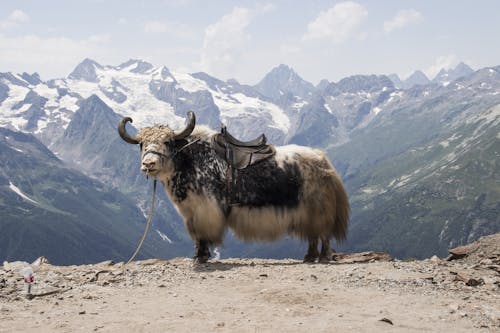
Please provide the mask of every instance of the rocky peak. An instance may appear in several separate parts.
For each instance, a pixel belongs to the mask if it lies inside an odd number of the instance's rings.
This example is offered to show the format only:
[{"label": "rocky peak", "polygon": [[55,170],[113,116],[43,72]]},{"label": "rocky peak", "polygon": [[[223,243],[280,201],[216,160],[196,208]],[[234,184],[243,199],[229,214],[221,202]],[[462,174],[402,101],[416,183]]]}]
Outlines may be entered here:
[{"label": "rocky peak", "polygon": [[411,75],[406,79],[403,82],[403,88],[408,89],[416,85],[425,85],[430,83],[430,81],[426,75],[422,72],[422,71],[418,70]]},{"label": "rocky peak", "polygon": [[394,84],[388,77],[384,75],[355,75],[343,79],[336,83],[331,84],[328,88],[329,90],[333,90],[337,92],[345,93],[368,92],[379,91],[385,88],[394,89]]},{"label": "rocky peak", "polygon": [[455,68],[447,70],[443,68],[440,71],[432,81],[438,83],[443,84],[447,84],[450,82],[455,80],[472,74],[474,71],[472,68],[465,64],[466,63],[460,62]]},{"label": "rocky peak", "polygon": [[38,73],[29,74],[25,72],[24,71],[21,75],[22,78],[29,83],[33,85],[37,85],[41,83],[43,83],[42,82]]},{"label": "rocky peak", "polygon": [[131,59],[126,62],[123,63],[116,67],[117,69],[121,70],[128,67],[132,67],[132,65],[135,65],[135,67],[131,68],[129,71],[133,73],[137,73],[142,74],[148,73],[152,68],[153,70],[153,65],[150,63],[137,59]]},{"label": "rocky peak", "polygon": [[253,87],[263,95],[278,101],[282,95],[289,94],[303,98],[308,98],[310,94],[314,91],[314,86],[310,83],[302,79],[293,69],[286,65],[282,64],[274,68],[256,85]]},{"label": "rocky peak", "polygon": [[86,58],[68,75],[68,79],[77,80],[82,80],[90,82],[98,82],[98,78],[97,76],[96,69],[103,69],[103,67],[92,59]]}]

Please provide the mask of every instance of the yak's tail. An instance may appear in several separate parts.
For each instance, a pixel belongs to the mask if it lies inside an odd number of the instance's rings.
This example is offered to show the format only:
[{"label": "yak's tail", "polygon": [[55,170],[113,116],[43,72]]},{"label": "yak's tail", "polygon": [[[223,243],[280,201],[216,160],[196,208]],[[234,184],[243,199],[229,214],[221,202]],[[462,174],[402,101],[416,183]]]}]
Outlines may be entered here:
[{"label": "yak's tail", "polygon": [[333,217],[335,222],[331,225],[330,230],[331,235],[335,238],[337,242],[345,240],[347,235],[348,227],[350,216],[350,206],[347,194],[340,178],[336,171],[332,168],[334,170],[329,170],[330,176],[332,181],[329,183],[332,188],[331,189],[335,196],[333,200],[335,205],[334,215]]},{"label": "yak's tail", "polygon": [[336,205],[335,222],[333,232],[334,237],[338,242],[346,239],[349,221],[350,219],[350,206],[347,194],[343,185],[339,177],[338,179],[336,195]]}]

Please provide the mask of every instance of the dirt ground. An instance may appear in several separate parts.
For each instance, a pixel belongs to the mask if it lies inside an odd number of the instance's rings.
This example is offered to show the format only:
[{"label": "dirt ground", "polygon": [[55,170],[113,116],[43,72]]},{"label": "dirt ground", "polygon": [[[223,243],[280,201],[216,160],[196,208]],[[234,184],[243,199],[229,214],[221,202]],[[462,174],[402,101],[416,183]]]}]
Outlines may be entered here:
[{"label": "dirt ground", "polygon": [[[31,292],[34,298],[28,299],[20,271],[25,263],[5,263],[0,270],[0,332],[310,332],[500,332],[500,294],[499,253],[473,250],[477,258],[448,261],[436,257],[420,261],[386,261],[385,257],[362,262],[349,255],[327,264],[304,264],[298,260],[226,259],[195,266],[191,259],[151,260],[134,262],[130,264],[106,262],[93,265],[69,266],[55,266],[45,263],[34,265],[35,277]],[[489,240],[493,247],[500,243],[499,238]]]}]

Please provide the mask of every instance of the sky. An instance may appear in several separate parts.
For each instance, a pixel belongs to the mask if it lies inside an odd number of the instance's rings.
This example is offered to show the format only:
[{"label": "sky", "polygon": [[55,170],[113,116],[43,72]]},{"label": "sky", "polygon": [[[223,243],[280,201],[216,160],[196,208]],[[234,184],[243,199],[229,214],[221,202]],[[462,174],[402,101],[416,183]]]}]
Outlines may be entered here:
[{"label": "sky", "polygon": [[0,0],[0,72],[29,73],[38,72],[44,80],[66,77],[83,59],[90,58],[103,65],[116,66],[130,59],[142,59],[156,66],[165,66],[171,70],[190,73],[202,71],[223,80],[233,78],[244,84],[256,84],[273,68],[281,64],[289,65],[303,78],[314,84],[323,79],[336,82],[345,77],[358,74],[397,74],[404,79],[416,70],[421,70],[431,79],[443,68],[452,68],[462,61],[475,69],[500,65],[500,0],[446,0],[394,1],[389,0],[343,1],[311,0],[307,1],[279,0],[275,1],[177,0],[82,0],[76,1],[64,0]]}]

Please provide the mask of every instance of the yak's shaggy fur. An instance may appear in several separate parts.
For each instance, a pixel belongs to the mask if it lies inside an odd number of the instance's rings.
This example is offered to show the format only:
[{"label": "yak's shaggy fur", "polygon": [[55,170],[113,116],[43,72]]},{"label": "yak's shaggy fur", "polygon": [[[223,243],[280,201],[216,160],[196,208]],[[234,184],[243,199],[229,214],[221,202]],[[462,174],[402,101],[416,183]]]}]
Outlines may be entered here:
[{"label": "yak's shaggy fur", "polygon": [[[169,196],[184,219],[187,230],[195,242],[197,248],[195,256],[199,261],[206,261],[210,254],[207,246],[220,244],[228,227],[232,229],[237,237],[249,241],[262,240],[273,241],[288,233],[309,242],[309,249],[304,260],[309,261],[330,259],[333,253],[328,242],[332,237],[341,242],[346,237],[349,218],[349,202],[341,180],[323,152],[319,150],[295,145],[276,147],[276,155],[237,172],[237,178],[230,180],[228,164],[219,157],[211,146],[211,139],[215,132],[205,126],[197,126],[189,136],[180,140],[173,140],[174,132],[166,126],[155,126],[141,129],[135,138],[141,143],[143,170],[160,179]],[[321,253],[317,251],[318,240],[322,241]],[[145,171],[144,165],[151,167]]]}]

